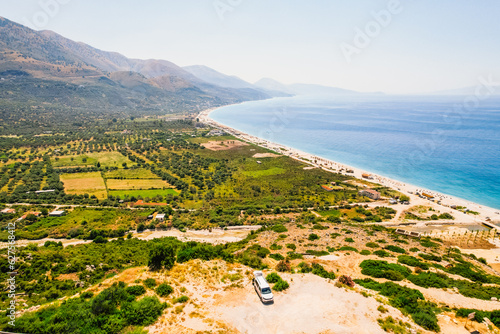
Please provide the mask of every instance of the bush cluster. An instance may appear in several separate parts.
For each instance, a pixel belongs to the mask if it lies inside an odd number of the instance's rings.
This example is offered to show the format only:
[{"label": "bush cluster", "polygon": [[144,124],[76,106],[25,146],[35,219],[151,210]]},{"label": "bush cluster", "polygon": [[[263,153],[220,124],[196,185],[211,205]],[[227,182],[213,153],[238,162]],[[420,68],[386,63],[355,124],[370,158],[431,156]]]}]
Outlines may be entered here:
[{"label": "bush cluster", "polygon": [[395,281],[399,281],[402,280],[411,274],[411,271],[407,267],[396,264],[390,264],[386,261],[372,260],[365,260],[359,265],[362,269],[362,274],[373,277],[378,278],[384,278]]},{"label": "bush cluster", "polygon": [[436,310],[435,305],[425,301],[425,300],[421,292],[417,290],[401,286],[393,282],[379,283],[371,279],[365,279],[361,280],[355,280],[356,283],[366,288],[378,291],[382,295],[388,297],[391,305],[403,311],[403,313],[408,313],[417,324],[428,330],[439,332],[440,329],[436,315]]}]

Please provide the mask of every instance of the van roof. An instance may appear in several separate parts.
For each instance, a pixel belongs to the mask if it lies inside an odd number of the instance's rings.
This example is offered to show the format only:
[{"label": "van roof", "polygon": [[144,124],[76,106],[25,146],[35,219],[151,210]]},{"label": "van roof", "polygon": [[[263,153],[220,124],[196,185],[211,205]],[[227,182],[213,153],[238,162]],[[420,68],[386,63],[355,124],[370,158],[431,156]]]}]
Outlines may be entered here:
[{"label": "van roof", "polygon": [[263,276],[259,276],[255,278],[257,279],[256,280],[258,284],[261,288],[270,288],[269,284],[268,283]]}]

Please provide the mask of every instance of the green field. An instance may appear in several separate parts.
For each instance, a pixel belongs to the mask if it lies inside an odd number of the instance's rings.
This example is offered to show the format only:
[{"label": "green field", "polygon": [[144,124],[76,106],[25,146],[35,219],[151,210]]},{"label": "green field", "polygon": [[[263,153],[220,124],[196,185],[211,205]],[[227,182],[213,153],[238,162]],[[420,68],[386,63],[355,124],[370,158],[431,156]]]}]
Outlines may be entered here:
[{"label": "green field", "polygon": [[54,167],[92,166],[99,162],[102,167],[115,167],[122,168],[124,162],[129,167],[136,165],[135,163],[131,161],[120,153],[115,151],[110,152],[87,153],[82,155],[56,157],[51,159],[52,163]]},{"label": "green field", "polygon": [[91,166],[97,164],[97,160],[93,158],[91,158],[87,155],[81,155],[75,156],[77,155],[73,156],[64,156],[53,158],[51,159],[53,167],[62,167],[81,166],[79,167],[87,166]]},{"label": "green field", "polygon": [[87,155],[91,158],[96,160],[100,163],[102,167],[117,167],[121,168],[123,163],[126,163],[128,167],[135,166],[136,164],[120,153],[115,151],[111,152],[87,153]]},{"label": "green field", "polygon": [[159,177],[151,172],[150,170],[142,168],[138,168],[134,169],[123,169],[115,170],[104,173],[104,177],[108,179],[116,179],[120,178],[131,179],[159,179]]},{"label": "green field", "polygon": [[244,171],[243,173],[244,175],[256,178],[268,176],[277,175],[285,173],[286,171],[285,169],[277,167],[273,167],[268,169],[251,171]]},{"label": "green field", "polygon": [[150,198],[154,197],[158,195],[164,196],[169,195],[178,195],[177,191],[173,189],[155,189],[151,190],[113,190],[109,191],[109,195],[116,196],[120,196],[118,197],[123,198],[127,195],[131,197],[136,197],[140,196],[143,198],[149,197]]}]

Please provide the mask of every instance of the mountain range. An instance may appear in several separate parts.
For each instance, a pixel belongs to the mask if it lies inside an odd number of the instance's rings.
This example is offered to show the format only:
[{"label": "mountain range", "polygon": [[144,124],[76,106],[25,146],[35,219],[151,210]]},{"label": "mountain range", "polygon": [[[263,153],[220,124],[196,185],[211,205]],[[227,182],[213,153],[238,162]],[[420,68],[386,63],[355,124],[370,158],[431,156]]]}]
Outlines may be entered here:
[{"label": "mountain range", "polygon": [[72,41],[52,31],[36,31],[0,16],[0,117],[6,124],[31,115],[35,109],[41,126],[50,120],[69,118],[84,120],[90,115],[149,114],[162,115],[175,112],[195,112],[202,109],[246,101],[305,94],[319,94],[352,95],[358,92],[325,86],[301,84],[285,85],[272,79],[263,79],[253,84],[234,76],[227,75],[202,65],[182,67],[166,60],[150,59],[145,60],[128,58],[122,54],[100,50],[84,43]]}]

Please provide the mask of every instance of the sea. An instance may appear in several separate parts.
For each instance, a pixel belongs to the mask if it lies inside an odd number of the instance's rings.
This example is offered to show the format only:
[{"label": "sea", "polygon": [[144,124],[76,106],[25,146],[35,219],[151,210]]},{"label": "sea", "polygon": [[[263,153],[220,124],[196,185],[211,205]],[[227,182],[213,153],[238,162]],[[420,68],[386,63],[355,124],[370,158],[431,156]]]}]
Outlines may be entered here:
[{"label": "sea", "polygon": [[423,188],[458,197],[500,210],[500,97],[478,99],[473,96],[414,96],[356,95],[343,97],[321,96],[299,96],[247,102],[220,108],[210,113],[210,118],[220,123],[251,135],[351,166]]}]

